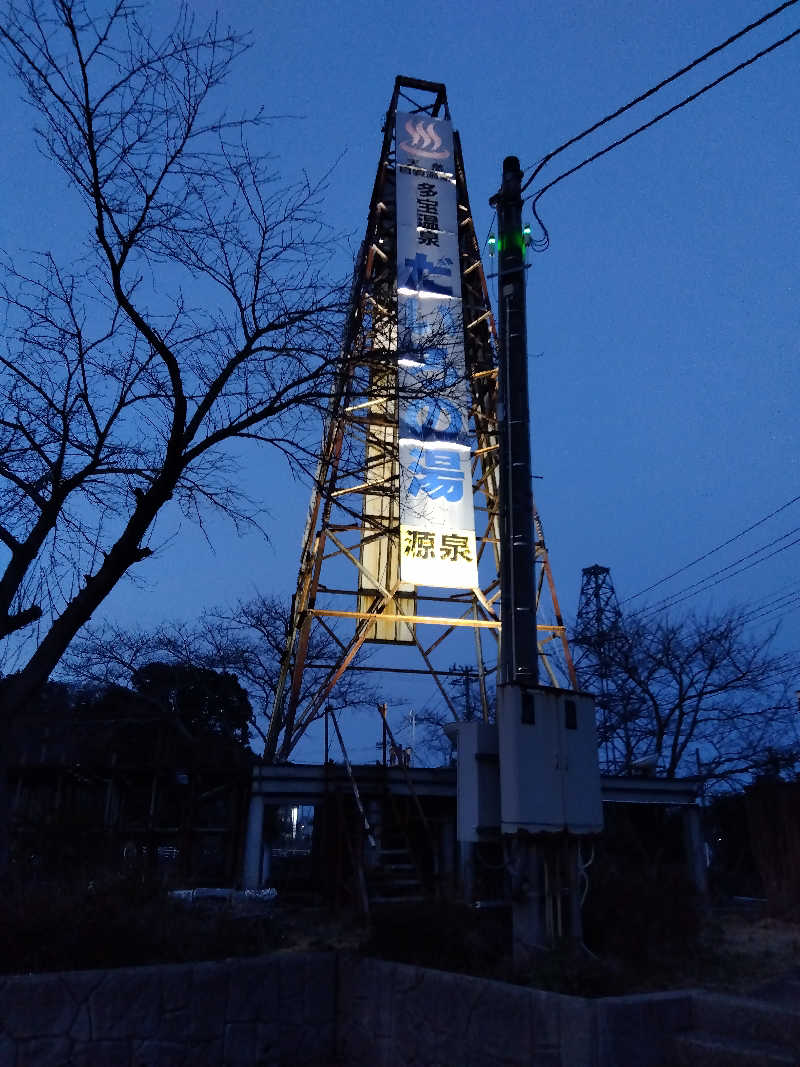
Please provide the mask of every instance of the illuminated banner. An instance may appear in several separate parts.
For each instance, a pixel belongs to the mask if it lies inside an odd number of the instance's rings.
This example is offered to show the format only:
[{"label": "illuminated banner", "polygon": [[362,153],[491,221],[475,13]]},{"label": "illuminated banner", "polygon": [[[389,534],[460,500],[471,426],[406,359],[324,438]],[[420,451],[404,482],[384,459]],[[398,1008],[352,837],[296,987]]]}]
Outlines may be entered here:
[{"label": "illuminated banner", "polygon": [[402,164],[423,168],[435,168],[446,177],[453,177],[454,171],[453,142],[451,123],[445,120],[418,113],[411,114],[396,112],[396,157],[398,166]]},{"label": "illuminated banner", "polygon": [[477,583],[477,575],[470,452],[464,448],[436,447],[400,441],[400,458],[401,573],[403,580],[414,584],[454,588],[473,588]]},{"label": "illuminated banner", "polygon": [[442,588],[472,588],[478,585],[470,452],[469,396],[465,380],[457,207],[450,122],[425,116],[396,113],[397,294],[398,318],[401,581]]},{"label": "illuminated banner", "polygon": [[468,419],[469,403],[464,374],[463,337],[460,300],[445,300],[426,294],[410,296],[398,295],[398,360],[400,368],[400,395],[399,438],[404,439],[438,442],[444,441],[469,447],[470,439]]},{"label": "illuminated banner", "polygon": [[453,298],[461,296],[458,244],[456,225],[457,215],[456,186],[452,180],[437,178],[434,173],[420,172],[405,167],[400,169],[397,178],[397,206],[398,290],[401,295],[422,292]]}]

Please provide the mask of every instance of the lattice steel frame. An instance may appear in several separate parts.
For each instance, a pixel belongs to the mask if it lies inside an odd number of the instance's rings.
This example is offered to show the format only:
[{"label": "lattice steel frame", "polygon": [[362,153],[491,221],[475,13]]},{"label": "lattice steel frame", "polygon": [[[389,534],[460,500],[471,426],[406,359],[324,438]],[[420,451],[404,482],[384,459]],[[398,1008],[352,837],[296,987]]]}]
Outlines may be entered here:
[{"label": "lattice steel frame", "polygon": [[[330,402],[303,541],[296,592],[265,751],[267,760],[287,758],[295,737],[320,714],[331,691],[368,641],[374,649],[377,638],[415,648],[423,667],[407,668],[394,663],[369,670],[430,675],[454,720],[461,716],[442,679],[452,672],[436,667],[431,656],[453,634],[467,627],[475,634],[475,656],[484,718],[488,716],[486,678],[495,668],[485,664],[480,632],[485,630],[499,643],[500,556],[498,476],[496,331],[481,256],[472,218],[459,136],[454,132],[466,370],[472,397],[471,416],[476,442],[472,461],[480,583],[473,591],[424,591],[399,584],[399,543],[396,340],[397,330],[394,124],[399,101],[405,111],[450,118],[445,85],[398,76],[385,121],[381,153],[371,199],[366,232],[355,267],[337,385]],[[536,512],[537,619],[544,608],[546,588],[553,621],[538,624],[539,659],[552,685],[577,685],[539,517]],[[313,695],[301,693],[313,628],[321,626],[335,653]],[[329,585],[329,571],[347,565],[351,580]],[[420,640],[419,626],[434,627],[439,635],[427,646]],[[379,550],[364,550],[372,541]]]}]

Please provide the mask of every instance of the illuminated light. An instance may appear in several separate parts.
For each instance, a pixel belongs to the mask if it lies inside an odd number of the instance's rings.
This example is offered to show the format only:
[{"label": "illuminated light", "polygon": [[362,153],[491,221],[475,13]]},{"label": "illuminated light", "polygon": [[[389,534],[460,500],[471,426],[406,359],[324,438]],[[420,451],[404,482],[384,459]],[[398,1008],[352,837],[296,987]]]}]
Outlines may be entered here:
[{"label": "illuminated light", "polygon": [[429,300],[441,302],[449,302],[462,299],[452,294],[446,294],[430,292],[425,290],[419,290],[403,286],[398,286],[397,293],[401,295],[417,297],[421,300]]},{"label": "illuminated light", "polygon": [[471,447],[457,442],[427,441],[421,438],[410,437],[404,435],[399,438],[399,443],[413,447],[427,449],[434,447],[439,451],[449,451],[463,453],[473,453]]},{"label": "illuminated light", "polygon": [[423,300],[430,299],[441,303],[459,300],[461,298],[451,294],[445,294],[432,292],[425,290],[418,291],[419,298]]},{"label": "illuminated light", "polygon": [[531,232],[531,228],[529,224],[526,224],[523,228],[523,235],[526,237],[530,237]]}]

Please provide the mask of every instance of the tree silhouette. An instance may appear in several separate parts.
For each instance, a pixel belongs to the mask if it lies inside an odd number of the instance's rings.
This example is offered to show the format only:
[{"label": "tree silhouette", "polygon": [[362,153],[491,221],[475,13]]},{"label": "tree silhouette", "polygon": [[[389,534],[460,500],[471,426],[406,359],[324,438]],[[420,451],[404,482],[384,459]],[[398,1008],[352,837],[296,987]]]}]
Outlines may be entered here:
[{"label": "tree silhouette", "polygon": [[247,746],[249,738],[249,724],[252,711],[247,693],[232,674],[185,664],[151,662],[139,667],[132,675],[133,687],[137,693],[150,699],[165,712],[178,717],[187,729],[196,736],[219,735]]},{"label": "tree silhouette", "polygon": [[[613,640],[604,642],[602,671],[606,684],[601,755],[610,771],[629,772],[650,761],[665,777],[700,774],[711,783],[743,783],[760,770],[768,753],[778,750],[792,760],[799,750],[794,699],[790,692],[797,679],[797,656],[772,651],[772,635],[752,636],[741,613],[731,609],[723,613],[676,618],[646,612],[618,617]],[[598,671],[596,658],[577,656],[579,683],[590,690]],[[582,637],[574,638],[579,651]]]},{"label": "tree silhouette", "polygon": [[218,509],[237,523],[255,522],[256,507],[237,490],[235,441],[260,442],[279,451],[302,467],[317,431],[307,412],[327,406],[336,366],[341,290],[322,281],[319,271],[325,244],[317,215],[317,191],[307,183],[281,184],[266,155],[249,144],[267,129],[263,118],[229,118],[213,114],[214,97],[247,45],[245,38],[212,24],[199,31],[185,8],[164,40],[157,40],[140,25],[138,5],[121,0],[105,15],[93,16],[79,0],[7,2],[0,18],[0,44],[33,110],[39,147],[67,179],[70,209],[84,231],[85,243],[67,264],[49,249],[28,257],[24,266],[4,260],[1,292],[7,340],[0,360],[0,639],[14,637],[15,669],[4,682],[3,709],[19,707],[46,680],[72,639],[123,576],[141,568],[152,553],[153,522],[167,506],[200,523],[207,508]]}]

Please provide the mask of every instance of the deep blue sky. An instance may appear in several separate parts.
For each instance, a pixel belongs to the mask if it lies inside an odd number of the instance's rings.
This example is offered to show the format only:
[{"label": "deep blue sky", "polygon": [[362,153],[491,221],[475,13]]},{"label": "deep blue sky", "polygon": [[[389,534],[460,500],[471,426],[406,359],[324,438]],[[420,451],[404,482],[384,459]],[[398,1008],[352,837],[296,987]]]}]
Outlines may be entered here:
[{"label": "deep blue sky", "polygon": [[[528,293],[536,491],[560,596],[569,616],[575,611],[582,567],[596,562],[610,566],[620,599],[629,596],[712,548],[800,493],[798,476],[800,153],[798,113],[800,40],[796,40],[645,134],[561,184],[539,202],[552,239],[549,252],[532,256]],[[221,6],[222,21],[253,32],[253,44],[220,104],[257,107],[280,116],[263,136],[289,179],[304,169],[317,178],[333,164],[324,211],[333,230],[360,241],[379,152],[382,122],[396,73],[443,81],[463,146],[470,194],[481,240],[492,225],[488,198],[498,187],[502,157],[517,153],[525,168],[561,142],[765,12],[770,0],[590,0],[550,4],[510,1],[499,12],[485,3],[346,4],[336,0],[276,5],[246,1]],[[141,572],[147,583],[128,583],[107,601],[106,615],[135,624],[196,615],[203,607],[255,592],[291,593],[308,498],[306,486],[289,487],[281,461],[253,451],[246,478],[270,506],[269,545],[212,522],[215,553],[187,526]],[[0,247],[68,247],[79,231],[63,211],[62,177],[37,155],[19,93],[3,73],[5,147],[1,173],[6,207],[0,223]],[[800,24],[799,5],[550,165],[541,178],[553,176]],[[753,602],[798,583],[799,545],[682,605],[699,609]],[[656,592],[667,594],[800,525],[800,502]],[[783,621],[782,644],[797,648],[800,601]],[[193,4],[200,22],[213,16],[213,3]],[[158,528],[165,543],[179,528],[175,518]]]}]

